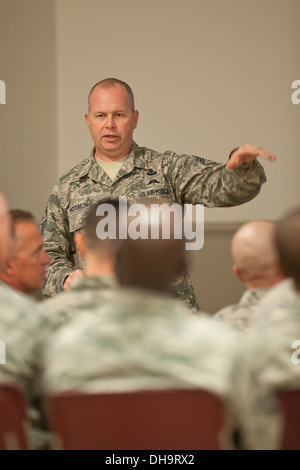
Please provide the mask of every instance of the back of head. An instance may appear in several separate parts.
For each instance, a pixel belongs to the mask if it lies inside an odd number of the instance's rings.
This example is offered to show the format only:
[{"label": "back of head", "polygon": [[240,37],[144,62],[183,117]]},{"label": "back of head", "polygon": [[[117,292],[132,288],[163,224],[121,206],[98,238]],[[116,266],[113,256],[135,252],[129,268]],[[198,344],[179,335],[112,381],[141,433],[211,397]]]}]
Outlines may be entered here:
[{"label": "back of head", "polygon": [[168,291],[174,278],[182,272],[185,264],[185,245],[182,233],[182,221],[181,207],[177,204],[166,203],[166,201],[150,200],[142,204],[133,204],[129,209],[127,223],[127,238],[120,240],[117,261],[117,276],[120,284],[124,286],[131,286],[160,291]]},{"label": "back of head", "polygon": [[278,251],[280,262],[286,275],[294,279],[297,288],[300,292],[300,207],[297,208],[288,213],[282,220],[277,223],[275,233],[275,241]]},{"label": "back of head", "polygon": [[251,287],[260,286],[271,286],[283,279],[279,266],[279,261],[274,239],[275,226],[274,222],[258,220],[246,223],[239,228],[233,237],[231,246],[234,265],[238,271],[240,279]]},{"label": "back of head", "polygon": [[116,255],[118,232],[119,208],[120,205],[119,201],[107,198],[100,200],[93,205],[89,210],[86,217],[83,232],[85,239],[85,243],[86,255],[92,258],[102,260],[105,255],[108,258],[114,259]]}]

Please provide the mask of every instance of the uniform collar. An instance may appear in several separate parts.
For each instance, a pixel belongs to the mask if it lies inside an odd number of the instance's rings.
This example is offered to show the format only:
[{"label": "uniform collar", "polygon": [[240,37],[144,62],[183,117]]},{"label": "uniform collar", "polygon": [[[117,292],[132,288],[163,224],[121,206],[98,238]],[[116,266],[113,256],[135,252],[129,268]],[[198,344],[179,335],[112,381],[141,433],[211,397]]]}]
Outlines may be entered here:
[{"label": "uniform collar", "polygon": [[133,141],[132,149],[125,162],[113,181],[112,181],[101,167],[97,163],[95,159],[95,147],[91,150],[89,158],[84,162],[82,167],[78,175],[80,179],[90,174],[91,178],[95,181],[103,183],[111,186],[111,184],[119,179],[125,175],[130,173],[134,168],[146,169],[150,169],[147,156],[146,157],[144,149],[140,147]]}]

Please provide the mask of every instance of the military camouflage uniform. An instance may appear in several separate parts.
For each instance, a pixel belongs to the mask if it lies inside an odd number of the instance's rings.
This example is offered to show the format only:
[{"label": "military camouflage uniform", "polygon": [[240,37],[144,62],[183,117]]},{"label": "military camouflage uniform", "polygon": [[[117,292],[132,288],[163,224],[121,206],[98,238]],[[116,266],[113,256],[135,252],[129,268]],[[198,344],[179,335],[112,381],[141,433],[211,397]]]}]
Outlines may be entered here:
[{"label": "military camouflage uniform", "polygon": [[246,290],[242,296],[239,303],[225,307],[218,311],[214,316],[217,321],[227,322],[231,324],[240,330],[243,331],[254,322],[255,314],[257,307],[261,300],[269,290],[271,288],[254,288]]},{"label": "military camouflage uniform", "polygon": [[300,339],[300,294],[298,294],[288,306],[281,306],[273,309],[270,315],[266,309],[266,315],[261,317],[259,323],[248,329],[238,352],[238,360],[234,368],[234,391],[236,411],[236,418],[242,431],[242,437],[243,447],[252,450],[265,450],[280,448],[280,441],[283,423],[274,394],[274,390],[283,388],[290,389],[300,388],[300,364],[294,364],[291,357],[295,351],[292,346],[293,342]]},{"label": "military camouflage uniform", "polygon": [[[36,386],[37,373],[39,369],[39,357],[36,353],[35,347],[38,334],[39,317],[38,312],[37,303],[26,296],[17,292],[4,283],[0,281],[0,339],[5,343],[5,348],[6,364],[0,363],[0,382],[12,383],[20,388],[26,397],[30,410],[30,416],[33,425],[37,430],[41,425],[41,417],[38,411],[33,405],[37,393]],[[44,437],[43,433],[39,431],[30,435],[32,447],[40,447],[44,441]]]},{"label": "military camouflage uniform", "polygon": [[96,305],[100,306],[114,297],[114,288],[118,285],[114,275],[102,275],[100,276],[84,276],[74,280],[69,291],[61,293],[54,297],[45,300],[39,304],[40,318],[43,324],[40,330],[40,335],[41,350],[43,347],[43,343],[49,333],[71,321],[84,311],[88,311]]},{"label": "military camouflage uniform", "polygon": [[124,391],[150,389],[183,388],[204,388],[226,399],[231,386],[229,378],[237,341],[241,334],[228,326],[218,324],[207,314],[191,315],[189,309],[172,297],[144,290],[118,288],[115,292],[114,300],[100,308],[96,302],[89,312],[84,312],[76,319],[53,334],[46,345],[44,386],[47,393],[66,390],[103,391]]},{"label": "military camouflage uniform", "polygon": [[263,320],[266,316],[271,317],[273,310],[279,308],[283,307],[285,308],[292,304],[295,300],[296,295],[296,290],[292,279],[286,279],[275,286],[267,292],[265,296],[262,297],[261,301],[257,304],[257,308],[253,311],[252,320],[252,324],[258,323],[262,318]]},{"label": "military camouflage uniform", "polygon": [[[113,181],[96,162],[93,149],[90,156],[63,176],[54,188],[49,200],[41,227],[45,243],[45,248],[52,261],[47,268],[47,277],[44,296],[52,296],[63,290],[63,285],[66,278],[74,269],[74,258],[75,248],[73,238],[74,232],[83,227],[86,214],[90,206],[102,198],[113,198],[117,199],[121,196],[126,196],[129,202],[141,202],[144,198],[153,197],[166,199],[183,204],[202,204],[208,207],[234,206],[249,201],[259,193],[261,186],[266,180],[263,168],[256,160],[232,171],[227,171],[224,164],[216,163],[197,156],[179,155],[169,151],[162,154],[134,143],[131,152]],[[183,296],[189,305],[197,309],[197,301],[186,272],[182,279],[177,281],[174,291],[182,291],[179,295]],[[188,289],[188,295],[184,294]]]}]

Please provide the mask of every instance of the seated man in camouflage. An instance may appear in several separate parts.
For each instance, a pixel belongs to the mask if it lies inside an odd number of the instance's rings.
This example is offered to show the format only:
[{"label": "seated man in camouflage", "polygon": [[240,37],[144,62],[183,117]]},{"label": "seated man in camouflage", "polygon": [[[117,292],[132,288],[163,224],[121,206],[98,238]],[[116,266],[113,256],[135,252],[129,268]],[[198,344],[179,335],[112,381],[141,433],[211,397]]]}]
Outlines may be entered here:
[{"label": "seated man in camouflage", "polygon": [[[31,406],[35,399],[35,390],[33,385],[35,379],[39,361],[39,357],[36,353],[36,342],[39,332],[39,320],[37,304],[34,300],[11,288],[0,280],[0,336],[1,344],[5,346],[4,350],[5,354],[1,359],[0,364],[0,382],[12,383],[20,388],[24,393],[30,408],[30,416],[35,427],[39,428],[38,434],[31,435],[32,440],[31,444],[33,448],[37,447],[39,448],[44,445],[44,434],[40,431],[41,417],[36,408]],[[4,271],[7,261],[12,254],[13,242],[11,238],[12,224],[4,197],[0,194],[0,272]]]},{"label": "seated man in camouflage", "polygon": [[238,304],[231,305],[223,308],[215,314],[215,318],[220,321],[229,322],[241,330],[247,329],[256,319],[256,312],[261,301],[270,289],[282,282],[286,277],[280,265],[274,239],[275,223],[268,221],[258,220],[243,224],[236,232],[232,238],[231,249],[233,261],[233,270],[240,281],[244,283],[246,290]]},{"label": "seated man in camouflage", "polygon": [[22,210],[16,209],[10,211],[14,232],[14,238],[13,249],[4,269],[0,275],[1,280],[14,289],[25,294],[33,294],[42,290],[45,284],[46,270],[46,266],[50,263],[50,259],[44,250],[44,245],[42,236],[35,222],[34,217],[30,212]]},{"label": "seated man in camouflage", "polygon": [[265,315],[261,315],[259,321],[249,328],[246,335],[240,345],[233,377],[235,385],[234,394],[237,417],[241,431],[241,440],[243,448],[259,450],[259,449],[272,450],[280,448],[281,437],[283,422],[275,396],[276,389],[300,389],[300,366],[294,346],[295,342],[299,345],[300,333],[300,206],[289,213],[276,225],[275,240],[279,255],[279,260],[286,275],[292,279],[296,293],[292,300],[291,296],[285,306],[282,302],[270,309],[270,303],[266,305]]},{"label": "seated man in camouflage", "polygon": [[[44,335],[47,336],[47,330],[53,330],[59,327],[77,317],[81,312],[90,308],[99,308],[107,299],[111,299],[114,295],[113,289],[116,287],[115,269],[117,242],[117,237],[106,237],[106,232],[102,238],[97,237],[97,225],[106,220],[105,212],[105,208],[108,207],[114,212],[115,221],[117,221],[119,216],[119,202],[114,200],[106,199],[97,202],[90,208],[86,216],[84,228],[75,234],[75,243],[80,257],[84,266],[82,273],[70,282],[69,289],[52,298],[46,299],[40,304],[41,318],[44,318]],[[97,215],[98,211],[102,207],[102,216]]]},{"label": "seated man in camouflage", "polygon": [[[179,300],[170,294],[172,282],[185,263],[185,243],[183,237],[177,239],[174,234],[174,226],[170,227],[168,239],[162,236],[162,222],[153,224],[151,204],[139,219],[139,228],[141,233],[152,234],[152,229],[156,230],[157,237],[137,238],[134,234],[118,241],[116,272],[120,287],[115,290],[113,299],[101,305],[91,304],[75,320],[69,323],[51,336],[46,344],[44,385],[46,394],[66,390],[109,391],[180,388],[202,388],[215,393],[226,400],[231,385],[229,376],[239,334],[228,326],[219,324],[207,314],[192,315],[189,309]],[[168,223],[178,216],[175,212],[170,215]],[[163,210],[169,211],[168,205],[164,204]],[[133,219],[128,216],[128,228]],[[94,220],[94,232],[96,232],[96,220]]]}]

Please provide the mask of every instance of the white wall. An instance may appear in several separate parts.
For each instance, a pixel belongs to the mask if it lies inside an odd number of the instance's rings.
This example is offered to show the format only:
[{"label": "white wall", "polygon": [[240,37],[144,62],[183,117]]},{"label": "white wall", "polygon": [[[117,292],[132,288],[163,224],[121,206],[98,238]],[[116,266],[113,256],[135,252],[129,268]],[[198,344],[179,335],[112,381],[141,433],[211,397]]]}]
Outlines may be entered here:
[{"label": "white wall", "polygon": [[254,201],[237,208],[205,210],[206,222],[239,222],[255,218],[277,219],[292,205],[300,201],[299,177],[300,169],[300,105],[294,105],[291,100],[293,80],[300,79],[299,45],[300,41],[299,17],[300,13],[300,0],[142,0],[56,0],[56,15],[58,111],[58,176],[89,154],[92,144],[84,119],[88,92],[92,85],[100,79],[111,76],[123,79],[131,85],[135,94],[136,106],[140,111],[140,121],[134,138],[138,143],[163,151],[167,149],[204,156],[224,163],[231,149],[243,143],[253,143],[274,152],[278,156],[277,163],[263,162],[268,179],[259,196]]},{"label": "white wall", "polygon": [[11,208],[18,208],[31,210],[39,223],[42,217],[49,194],[57,177],[56,124],[56,86],[54,4],[53,0],[0,0],[0,79],[4,81],[6,86],[6,104],[0,104],[0,159],[1,163],[0,180],[0,190],[5,194]]}]

